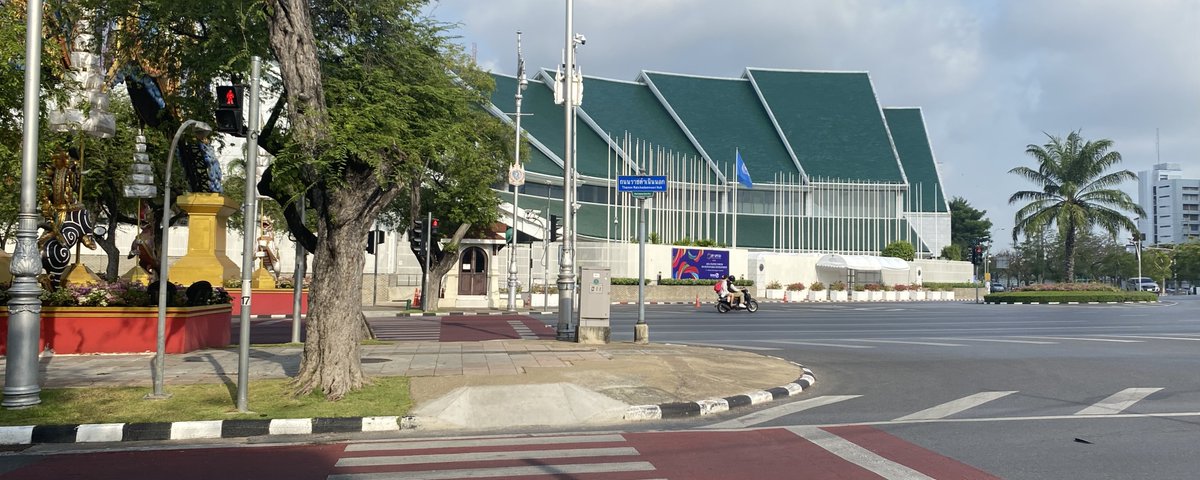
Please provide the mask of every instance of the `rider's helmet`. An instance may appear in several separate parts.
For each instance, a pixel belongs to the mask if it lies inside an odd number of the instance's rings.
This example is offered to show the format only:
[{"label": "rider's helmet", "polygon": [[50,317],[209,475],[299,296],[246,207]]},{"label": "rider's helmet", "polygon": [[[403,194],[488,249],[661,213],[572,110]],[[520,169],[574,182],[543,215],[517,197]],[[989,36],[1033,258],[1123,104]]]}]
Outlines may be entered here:
[{"label": "rider's helmet", "polygon": [[731,275],[728,275],[727,278],[727,280],[732,281],[730,282],[735,281],[735,276]]}]

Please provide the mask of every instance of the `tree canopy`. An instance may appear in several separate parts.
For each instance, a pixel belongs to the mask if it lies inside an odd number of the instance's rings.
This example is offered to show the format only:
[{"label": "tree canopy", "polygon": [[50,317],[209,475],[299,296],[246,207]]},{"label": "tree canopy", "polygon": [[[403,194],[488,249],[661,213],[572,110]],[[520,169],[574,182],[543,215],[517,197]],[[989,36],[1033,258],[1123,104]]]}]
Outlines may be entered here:
[{"label": "tree canopy", "polygon": [[1128,170],[1105,173],[1122,160],[1120,153],[1112,150],[1114,142],[1107,139],[1086,142],[1077,130],[1064,139],[1047,134],[1049,141],[1043,145],[1028,144],[1026,151],[1037,163],[1037,169],[1021,166],[1009,171],[1032,182],[1041,189],[1015,192],[1009,199],[1010,204],[1028,202],[1015,213],[1015,222],[1012,234],[1015,241],[1020,233],[1036,233],[1056,225],[1065,247],[1064,270],[1065,281],[1072,281],[1075,277],[1075,252],[1079,233],[1097,226],[1115,238],[1121,229],[1133,231],[1137,228],[1125,212],[1144,217],[1144,211],[1124,192],[1116,188],[1124,181],[1137,179],[1136,175]]},{"label": "tree canopy", "polygon": [[992,222],[985,217],[986,211],[973,208],[966,199],[957,196],[952,198],[949,205],[951,216],[951,245],[959,251],[957,257],[949,258],[944,251],[942,257],[954,260],[969,258],[968,249],[973,245],[980,242],[987,242],[991,240],[990,233]]}]

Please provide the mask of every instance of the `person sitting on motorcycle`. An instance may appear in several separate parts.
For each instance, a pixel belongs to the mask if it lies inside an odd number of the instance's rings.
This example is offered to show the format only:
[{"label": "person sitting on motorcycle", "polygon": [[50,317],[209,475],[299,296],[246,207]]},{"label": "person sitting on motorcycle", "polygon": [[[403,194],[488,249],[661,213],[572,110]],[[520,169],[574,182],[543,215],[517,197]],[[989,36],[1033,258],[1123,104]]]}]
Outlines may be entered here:
[{"label": "person sitting on motorcycle", "polygon": [[722,281],[725,283],[724,288],[725,292],[728,296],[728,301],[732,307],[736,307],[740,304],[743,297],[743,291],[734,284],[735,278],[732,274]]}]

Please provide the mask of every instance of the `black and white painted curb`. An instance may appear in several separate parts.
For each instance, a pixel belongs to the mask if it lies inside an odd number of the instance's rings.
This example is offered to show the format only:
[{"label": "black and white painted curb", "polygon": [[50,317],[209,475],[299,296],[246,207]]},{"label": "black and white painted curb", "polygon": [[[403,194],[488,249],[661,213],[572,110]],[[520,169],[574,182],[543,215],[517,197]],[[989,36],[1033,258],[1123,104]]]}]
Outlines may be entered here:
[{"label": "black and white painted curb", "polygon": [[[397,313],[393,315],[396,317],[436,317],[459,316],[489,316],[512,315],[544,315],[557,314],[557,311],[530,311],[522,310],[520,311],[482,311],[478,312],[464,311],[438,312],[427,312]],[[373,317],[369,315],[368,317],[376,318],[380,317]]]},{"label": "black and white painted curb", "polygon": [[809,388],[816,382],[812,370],[803,367],[803,376],[792,383],[766,390],[761,390],[728,397],[688,402],[668,403],[653,405],[630,406],[626,409],[623,419],[631,421],[656,420],[710,415],[727,411],[733,408],[741,407],[763,403],[800,394],[804,389]]},{"label": "black and white painted curb", "polygon": [[984,302],[990,304],[1024,305],[1086,305],[1109,304],[1147,304],[1162,303],[1159,301],[1134,301],[1112,302],[1062,302],[1054,301],[1032,302],[1005,302],[993,301],[991,302]]},{"label": "black and white painted curb", "polygon": [[210,439],[249,437],[267,435],[304,435],[334,433],[381,432],[411,429],[417,427],[414,417],[378,416],[373,417],[319,418],[255,420],[229,420],[141,423],[123,423],[0,427],[0,445],[20,445],[25,444],[147,441]]}]

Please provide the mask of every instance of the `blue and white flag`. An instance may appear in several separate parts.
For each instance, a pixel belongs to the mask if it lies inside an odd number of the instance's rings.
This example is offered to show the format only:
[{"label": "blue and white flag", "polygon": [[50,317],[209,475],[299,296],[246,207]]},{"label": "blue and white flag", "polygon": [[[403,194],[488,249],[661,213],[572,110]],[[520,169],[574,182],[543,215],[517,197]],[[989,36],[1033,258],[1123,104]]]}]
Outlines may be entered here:
[{"label": "blue and white flag", "polygon": [[740,151],[736,151],[736,163],[737,181],[749,189],[754,187],[753,186],[751,178],[747,168],[740,154]]}]

